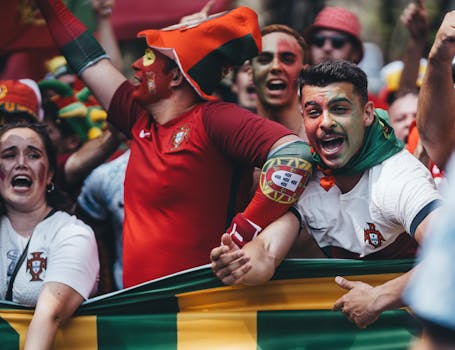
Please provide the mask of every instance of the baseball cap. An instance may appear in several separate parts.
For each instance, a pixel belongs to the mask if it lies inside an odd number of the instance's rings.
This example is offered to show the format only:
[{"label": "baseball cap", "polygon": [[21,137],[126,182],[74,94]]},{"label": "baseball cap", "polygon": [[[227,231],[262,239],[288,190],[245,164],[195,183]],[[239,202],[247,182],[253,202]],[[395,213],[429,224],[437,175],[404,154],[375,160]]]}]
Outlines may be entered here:
[{"label": "baseball cap", "polygon": [[316,17],[314,22],[304,30],[303,35],[306,41],[311,43],[311,37],[315,31],[322,29],[326,29],[339,31],[348,34],[351,38],[359,51],[360,55],[359,62],[363,57],[364,53],[361,38],[361,25],[358,16],[352,12],[342,7],[335,6],[331,7],[326,7],[320,11]]},{"label": "baseball cap", "polygon": [[202,98],[209,100],[215,99],[211,94],[224,76],[229,72],[229,68],[235,65],[240,65],[245,61],[258,55],[261,49],[261,36],[256,12],[247,7],[242,6],[235,9],[213,15],[202,21],[179,24],[159,30],[152,29],[139,32],[137,37],[145,37],[148,46],[160,52],[175,61],[185,78]]},{"label": "baseball cap", "polygon": [[14,114],[25,113],[32,117],[35,121],[42,121],[43,117],[43,111],[41,107],[41,94],[36,82],[30,79],[22,79],[18,80],[0,80],[0,111],[2,111],[12,115]]}]

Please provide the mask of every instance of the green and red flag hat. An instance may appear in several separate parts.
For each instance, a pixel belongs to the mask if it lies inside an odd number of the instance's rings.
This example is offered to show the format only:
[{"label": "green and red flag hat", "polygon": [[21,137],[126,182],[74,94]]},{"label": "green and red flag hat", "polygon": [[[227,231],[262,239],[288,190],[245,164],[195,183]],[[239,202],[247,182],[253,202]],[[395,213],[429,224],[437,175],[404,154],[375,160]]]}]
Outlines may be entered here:
[{"label": "green and red flag hat", "polygon": [[261,38],[257,15],[254,11],[247,7],[242,6],[232,10],[212,15],[205,20],[179,24],[159,30],[152,29],[139,32],[137,37],[145,37],[148,46],[160,52],[175,61],[185,78],[202,98],[208,100],[216,99],[211,94],[228,71],[230,67],[243,64],[246,60],[257,56],[261,50]]}]

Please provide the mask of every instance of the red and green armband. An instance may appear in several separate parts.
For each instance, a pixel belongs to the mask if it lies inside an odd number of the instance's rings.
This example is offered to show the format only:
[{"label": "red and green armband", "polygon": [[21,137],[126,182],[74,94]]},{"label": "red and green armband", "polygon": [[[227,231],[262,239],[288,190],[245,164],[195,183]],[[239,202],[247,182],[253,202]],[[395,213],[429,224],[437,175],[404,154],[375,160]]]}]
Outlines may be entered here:
[{"label": "red and green armband", "polygon": [[87,29],[67,8],[61,0],[35,0],[43,16],[46,20],[49,30],[57,46],[73,71],[79,75],[84,70],[88,67],[94,64],[100,60],[108,57],[104,50],[94,37]]},{"label": "red and green armband", "polygon": [[283,145],[272,151],[262,169],[258,187],[251,201],[243,213],[237,214],[234,218],[227,232],[229,233],[236,244],[242,246],[259,234],[261,230],[286,212],[298,199],[303,192],[312,174],[312,157],[309,145],[302,141],[295,141]]}]

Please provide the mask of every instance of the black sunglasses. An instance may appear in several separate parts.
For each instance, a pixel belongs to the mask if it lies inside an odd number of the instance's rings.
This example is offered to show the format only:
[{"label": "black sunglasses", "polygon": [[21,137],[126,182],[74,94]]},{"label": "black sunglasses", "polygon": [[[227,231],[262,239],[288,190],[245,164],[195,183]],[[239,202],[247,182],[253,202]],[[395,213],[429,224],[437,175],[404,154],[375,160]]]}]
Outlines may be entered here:
[{"label": "black sunglasses", "polygon": [[345,36],[326,36],[321,34],[317,34],[312,37],[311,43],[320,48],[324,46],[327,39],[328,40],[330,41],[331,45],[334,49],[341,49],[349,40],[350,39]]}]

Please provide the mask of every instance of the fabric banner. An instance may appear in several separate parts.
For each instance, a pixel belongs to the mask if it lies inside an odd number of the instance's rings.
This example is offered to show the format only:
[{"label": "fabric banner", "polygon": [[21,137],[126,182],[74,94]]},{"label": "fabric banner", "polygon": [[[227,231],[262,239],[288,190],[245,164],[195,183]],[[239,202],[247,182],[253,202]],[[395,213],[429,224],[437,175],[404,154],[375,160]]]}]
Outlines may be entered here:
[{"label": "fabric banner", "polygon": [[[260,286],[223,286],[213,275],[208,265],[176,274],[117,292],[94,298],[84,303],[73,318],[58,333],[54,349],[199,349],[331,349],[373,349],[407,349],[412,339],[419,335],[419,325],[405,309],[384,312],[377,321],[366,329],[359,329],[351,323],[339,312],[331,312],[332,304],[345,292],[333,282],[335,276],[340,275],[378,285],[412,268],[413,260],[365,261],[312,259],[308,260],[287,260],[281,265],[272,281]],[[33,310],[21,307],[14,303],[2,302],[0,306],[0,329],[1,349],[22,349],[27,327],[31,319]]]}]

